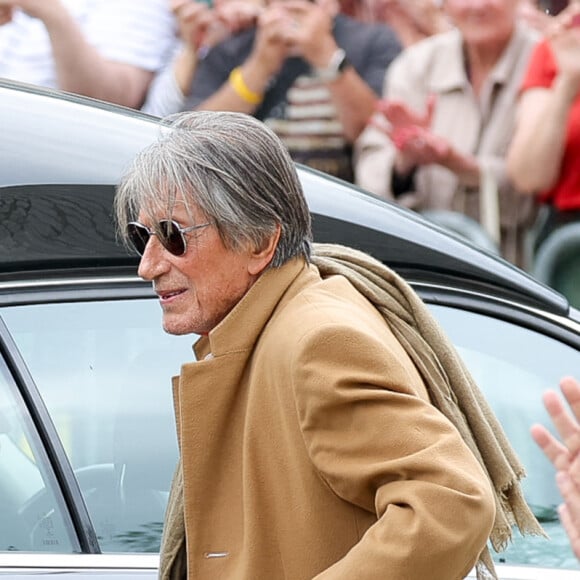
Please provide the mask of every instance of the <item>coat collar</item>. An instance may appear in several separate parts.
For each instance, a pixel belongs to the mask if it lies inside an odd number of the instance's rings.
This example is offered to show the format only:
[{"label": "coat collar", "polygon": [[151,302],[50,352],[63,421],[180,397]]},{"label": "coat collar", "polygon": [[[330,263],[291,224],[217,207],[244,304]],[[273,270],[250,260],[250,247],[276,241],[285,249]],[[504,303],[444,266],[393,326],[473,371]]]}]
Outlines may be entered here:
[{"label": "coat collar", "polygon": [[[211,356],[215,358],[237,351],[251,350],[261,331],[266,324],[279,304],[293,296],[304,283],[297,283],[297,279],[301,273],[309,270],[304,259],[296,258],[277,268],[272,268],[265,271],[233,309],[208,335],[200,338],[194,346],[195,353],[198,360]],[[311,276],[315,276],[315,269],[311,269]],[[288,289],[294,287],[292,291]]]},{"label": "coat collar", "polygon": [[512,76],[515,68],[522,54],[522,52],[529,44],[528,40],[531,34],[535,36],[535,32],[526,27],[522,23],[517,23],[510,41],[492,72],[491,77],[492,82],[496,84],[507,84]]},{"label": "coat collar", "polygon": [[433,68],[432,74],[430,75],[432,91],[436,93],[444,93],[462,89],[468,85],[468,81],[464,65],[462,36],[458,30],[454,29],[444,35],[428,39],[424,42],[433,43],[437,42],[442,44],[439,48],[439,58],[432,60]]},{"label": "coat collar", "polygon": [[[459,30],[455,29],[449,32],[427,40],[426,42],[441,42],[439,58],[433,60],[433,72],[431,76],[431,88],[434,93],[443,93],[466,89],[469,84],[466,68],[462,36]],[[529,36],[533,33],[521,23],[517,23],[509,43],[493,69],[488,80],[489,83],[502,85],[508,82],[519,59],[522,51],[527,45]]]}]

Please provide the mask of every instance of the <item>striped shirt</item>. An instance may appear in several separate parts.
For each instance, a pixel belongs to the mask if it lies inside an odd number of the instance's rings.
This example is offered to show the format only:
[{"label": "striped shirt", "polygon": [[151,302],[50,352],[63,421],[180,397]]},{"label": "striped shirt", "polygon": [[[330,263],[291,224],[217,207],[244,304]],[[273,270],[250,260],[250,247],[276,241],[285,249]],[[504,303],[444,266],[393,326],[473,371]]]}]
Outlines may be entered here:
[{"label": "striped shirt", "polygon": [[348,181],[353,179],[350,156],[350,148],[344,136],[343,127],[331,98],[330,92],[327,86],[315,76],[301,75],[295,81],[287,93],[283,115],[279,117],[266,117],[265,122],[282,140],[290,152],[294,160]]}]

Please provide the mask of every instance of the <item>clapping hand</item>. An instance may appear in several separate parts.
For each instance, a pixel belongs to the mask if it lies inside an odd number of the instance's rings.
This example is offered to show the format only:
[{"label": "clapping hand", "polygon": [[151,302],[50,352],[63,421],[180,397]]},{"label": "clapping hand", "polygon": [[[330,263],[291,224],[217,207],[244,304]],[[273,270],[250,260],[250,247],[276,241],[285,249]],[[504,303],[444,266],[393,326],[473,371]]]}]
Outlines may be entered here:
[{"label": "clapping hand", "polygon": [[387,135],[398,150],[398,156],[396,162],[396,168],[401,173],[405,173],[414,167],[437,163],[443,164],[449,153],[450,147],[447,141],[443,138],[434,134],[431,130],[431,126],[436,104],[436,97],[432,95],[427,98],[424,112],[415,111],[406,104],[400,101],[384,100],[378,101],[376,108],[380,115],[372,118],[371,123]]}]

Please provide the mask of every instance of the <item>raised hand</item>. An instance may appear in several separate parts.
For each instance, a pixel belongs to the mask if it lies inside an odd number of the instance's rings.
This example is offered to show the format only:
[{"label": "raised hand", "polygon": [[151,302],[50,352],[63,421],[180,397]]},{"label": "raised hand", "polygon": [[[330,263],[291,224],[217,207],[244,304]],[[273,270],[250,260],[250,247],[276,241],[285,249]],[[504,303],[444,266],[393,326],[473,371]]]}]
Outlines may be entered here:
[{"label": "raised hand", "polygon": [[580,383],[572,377],[564,377],[560,382],[560,387],[564,400],[554,391],[550,390],[545,393],[543,397],[544,404],[561,439],[556,438],[545,426],[536,424],[531,427],[531,433],[533,438],[557,470],[556,480],[564,502],[559,508],[560,518],[570,540],[572,548],[576,556],[580,559]]},{"label": "raised hand", "polygon": [[306,0],[285,0],[281,5],[290,24],[285,30],[286,42],[291,46],[292,54],[301,56],[314,67],[323,68],[327,65],[330,59],[337,48],[337,44],[332,34],[333,18],[339,6],[332,0],[321,0],[317,2],[310,2]]},{"label": "raised hand", "polygon": [[263,8],[259,3],[251,0],[226,0],[215,3],[215,11],[217,16],[231,34],[246,28],[256,23],[259,16]]},{"label": "raised hand", "polygon": [[[564,377],[560,382],[560,387],[564,400],[554,391],[550,390],[543,395],[543,402],[561,439],[557,439],[545,426],[537,424],[532,426],[531,431],[533,437],[544,453],[558,471],[567,471],[570,467],[572,460],[576,458],[580,450],[580,384],[573,377]],[[568,404],[572,413],[567,409],[564,399]]]},{"label": "raised hand", "polygon": [[281,68],[286,58],[290,55],[292,47],[288,37],[290,28],[294,25],[284,8],[282,2],[274,2],[266,7],[259,15],[257,19],[257,31],[253,49],[250,58],[269,76],[276,74]]},{"label": "raised hand", "polygon": [[580,7],[576,4],[571,4],[563,13],[553,19],[553,24],[550,28],[547,34],[552,49],[556,58],[559,74],[564,76],[573,90],[572,97],[580,91]]},{"label": "raised hand", "polygon": [[418,166],[432,164],[444,164],[450,153],[450,145],[445,139],[432,133],[430,129],[436,105],[436,97],[431,95],[427,98],[424,111],[416,111],[403,102],[383,99],[377,102],[376,109],[381,115],[373,117],[371,122],[391,139],[398,151],[398,155],[395,162],[397,171],[403,174]]},{"label": "raised hand", "polygon": [[426,100],[424,112],[417,111],[411,108],[405,103],[401,101],[382,99],[378,101],[376,107],[377,111],[381,113],[391,126],[395,130],[412,126],[417,126],[426,129],[431,127],[432,120],[436,105],[436,95],[429,95]]},{"label": "raised hand", "polygon": [[202,46],[208,43],[208,34],[216,19],[211,10],[206,4],[189,0],[171,0],[170,5],[171,9],[177,20],[180,39],[196,51]]}]

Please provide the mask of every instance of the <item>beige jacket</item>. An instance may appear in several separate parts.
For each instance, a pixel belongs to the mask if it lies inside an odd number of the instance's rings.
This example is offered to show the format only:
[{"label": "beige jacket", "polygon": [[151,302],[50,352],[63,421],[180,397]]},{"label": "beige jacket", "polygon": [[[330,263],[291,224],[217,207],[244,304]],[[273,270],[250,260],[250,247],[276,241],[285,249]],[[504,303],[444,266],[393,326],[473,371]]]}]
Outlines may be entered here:
[{"label": "beige jacket", "polygon": [[[481,167],[492,175],[498,187],[502,230],[501,246],[504,256],[513,262],[520,262],[522,236],[533,218],[533,201],[516,194],[507,179],[505,157],[513,133],[518,92],[532,50],[539,38],[536,32],[519,25],[515,30],[511,41],[488,78],[478,102],[473,93],[465,71],[461,33],[457,30],[431,37],[407,49],[396,58],[388,69],[383,92],[384,98],[403,101],[418,111],[423,111],[428,94],[436,95],[437,102],[432,127],[433,132],[448,139],[459,151],[477,156]],[[396,201],[414,209],[451,209],[462,212],[479,221],[479,193],[477,188],[469,189],[462,185],[455,174],[440,166],[432,165],[418,168],[414,190]],[[391,141],[377,129],[369,126],[360,137],[355,147],[355,180],[358,185],[371,192],[392,200],[391,182],[393,165],[396,151]]]},{"label": "beige jacket", "polygon": [[[221,324],[195,345],[198,362],[184,365],[174,387],[183,476],[179,471],[172,493],[183,493],[189,579],[265,580],[348,579],[366,580],[461,579],[470,571],[487,540],[494,518],[494,497],[482,468],[449,421],[431,404],[416,369],[375,308],[340,275],[321,280],[316,268],[296,259],[281,268],[267,271]],[[162,553],[162,578],[172,577],[171,566],[179,551],[180,530],[165,529]],[[178,522],[177,514],[170,513],[168,521]]]}]

